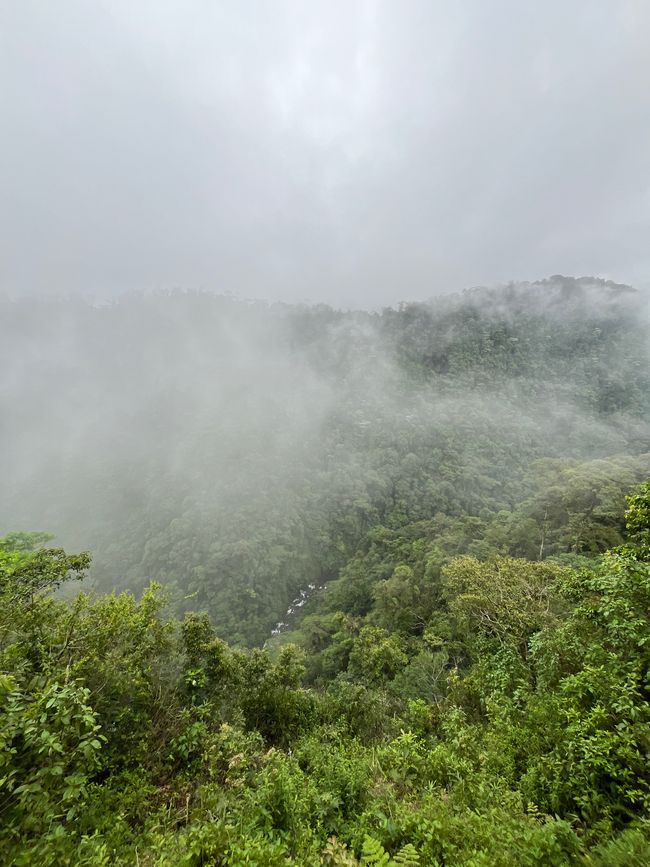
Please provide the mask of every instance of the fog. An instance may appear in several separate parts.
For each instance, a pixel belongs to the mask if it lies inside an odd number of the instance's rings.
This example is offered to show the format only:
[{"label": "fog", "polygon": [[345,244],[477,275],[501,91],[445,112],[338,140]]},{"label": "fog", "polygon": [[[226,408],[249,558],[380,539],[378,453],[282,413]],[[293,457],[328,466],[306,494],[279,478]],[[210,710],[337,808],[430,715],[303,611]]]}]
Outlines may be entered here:
[{"label": "fog", "polygon": [[24,865],[283,864],[650,864],[648,649],[650,622],[650,0],[0,0],[0,854],[0,862]]},{"label": "fog", "polygon": [[[647,296],[630,287],[650,286],[650,7],[639,0],[537,4],[368,0],[242,2],[0,1],[0,530],[46,530],[67,548],[94,552],[90,586],[140,591],[152,579],[163,582],[176,609],[208,609],[220,633],[241,644],[260,643],[300,591],[332,581],[374,534],[435,519],[466,521],[483,532],[521,509],[536,513],[541,481],[595,460],[618,494],[650,468]],[[552,461],[549,473],[537,473],[538,461]]]},{"label": "fog", "polygon": [[272,300],[306,300],[368,309],[468,286],[556,273],[603,275],[642,286],[650,280],[650,6],[641,0],[520,3],[515,0],[447,2],[370,0],[303,3],[289,1],[218,3],[196,0],[83,2],[79,0],[0,2],[0,292],[14,296],[83,293],[102,300],[127,291],[190,288]]},{"label": "fog", "polygon": [[6,300],[0,303],[0,526],[4,532],[23,529],[50,531],[69,550],[90,549],[95,558],[89,587],[141,589],[152,579],[164,583],[176,608],[207,608],[224,636],[246,643],[261,641],[301,589],[327,583],[381,524],[393,528],[439,515],[492,521],[535,493],[535,462],[545,458],[567,462],[622,457],[631,479],[650,471],[650,424],[647,299],[628,287],[596,280],[556,278],[534,284],[517,284],[374,312],[343,313],[329,307],[255,303],[204,293],[125,294],[102,306],[79,298]]}]

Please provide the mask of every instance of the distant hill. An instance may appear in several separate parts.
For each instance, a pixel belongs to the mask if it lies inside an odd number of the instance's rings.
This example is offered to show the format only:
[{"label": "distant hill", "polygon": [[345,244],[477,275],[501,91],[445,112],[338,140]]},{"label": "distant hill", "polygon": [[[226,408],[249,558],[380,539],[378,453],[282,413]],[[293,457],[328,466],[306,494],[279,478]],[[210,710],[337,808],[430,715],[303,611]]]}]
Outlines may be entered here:
[{"label": "distant hill", "polygon": [[[334,581],[381,527],[400,533],[420,521],[476,519],[489,539],[505,513],[517,524],[525,505],[540,496],[539,461],[552,461],[555,473],[601,461],[593,484],[621,489],[650,471],[650,374],[646,295],[606,280],[554,276],[544,281],[473,290],[377,313],[336,311],[329,308],[253,303],[195,292],[125,297],[100,308],[78,299],[0,302],[1,529],[51,530],[66,547],[94,551],[92,579],[98,587],[140,589],[153,578],[168,586],[175,607],[209,609],[219,634],[239,644],[263,643],[300,589]],[[615,528],[617,519],[589,516],[582,537],[548,542],[546,553],[573,555],[603,548],[593,523]],[[502,548],[517,548],[512,536],[499,543]]]}]

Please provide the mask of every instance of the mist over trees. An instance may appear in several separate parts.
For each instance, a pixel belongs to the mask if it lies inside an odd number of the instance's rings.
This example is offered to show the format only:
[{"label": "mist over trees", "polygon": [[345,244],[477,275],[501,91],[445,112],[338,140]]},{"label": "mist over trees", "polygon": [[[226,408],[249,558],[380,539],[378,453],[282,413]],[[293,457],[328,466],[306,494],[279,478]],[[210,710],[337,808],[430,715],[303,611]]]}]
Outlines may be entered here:
[{"label": "mist over trees", "polygon": [[0,796],[0,865],[92,865],[410,865],[643,867],[650,860],[650,689],[650,339],[647,299],[629,287],[602,280],[556,276],[536,283],[487,288],[375,312],[252,302],[194,292],[126,296],[102,306],[78,298],[0,301]]},{"label": "mist over trees", "polygon": [[208,609],[221,636],[242,644],[262,643],[300,589],[333,580],[376,524],[394,529],[438,515],[478,520],[483,533],[497,533],[528,501],[526,555],[602,550],[613,539],[606,515],[597,513],[601,538],[586,525],[571,538],[553,537],[554,514],[544,519],[541,510],[553,505],[542,489],[549,477],[535,462],[551,459],[579,462],[627,455],[624,471],[613,464],[596,471],[618,485],[619,523],[622,492],[649,467],[640,456],[650,452],[647,316],[644,299],[627,287],[590,279],[552,278],[537,284],[512,285],[499,290],[479,289],[426,304],[406,304],[377,313],[249,302],[197,293],[125,296],[110,305],[94,306],[83,299],[3,301],[0,313],[0,399],[3,409],[0,521],[9,531],[27,527],[48,530],[66,547],[93,551],[92,587],[140,590],[154,578],[170,589],[177,610]]}]

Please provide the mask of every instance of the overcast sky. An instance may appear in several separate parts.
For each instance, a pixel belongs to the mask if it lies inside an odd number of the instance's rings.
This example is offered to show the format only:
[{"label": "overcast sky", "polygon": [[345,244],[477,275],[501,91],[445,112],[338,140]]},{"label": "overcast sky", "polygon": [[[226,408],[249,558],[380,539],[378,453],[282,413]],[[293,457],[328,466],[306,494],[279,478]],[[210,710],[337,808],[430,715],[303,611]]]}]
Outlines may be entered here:
[{"label": "overcast sky", "polygon": [[372,307],[473,285],[556,274],[596,274],[639,285],[650,282],[650,3],[645,0],[343,0],[267,0],[0,0],[0,291],[12,294],[88,292],[100,297],[134,289],[193,287],[254,297]]}]

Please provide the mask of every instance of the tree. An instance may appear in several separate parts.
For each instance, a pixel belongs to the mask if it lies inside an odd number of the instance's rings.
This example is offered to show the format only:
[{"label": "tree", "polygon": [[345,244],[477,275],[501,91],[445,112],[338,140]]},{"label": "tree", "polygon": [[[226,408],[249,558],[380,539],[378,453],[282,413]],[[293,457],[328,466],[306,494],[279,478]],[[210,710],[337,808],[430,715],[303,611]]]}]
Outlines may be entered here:
[{"label": "tree", "polygon": [[474,632],[496,639],[500,644],[511,643],[524,651],[531,635],[543,628],[556,616],[560,600],[553,587],[568,570],[549,562],[535,562],[498,556],[484,564],[472,557],[464,556],[454,559],[443,571],[445,589],[450,611],[461,631],[471,643]]}]

